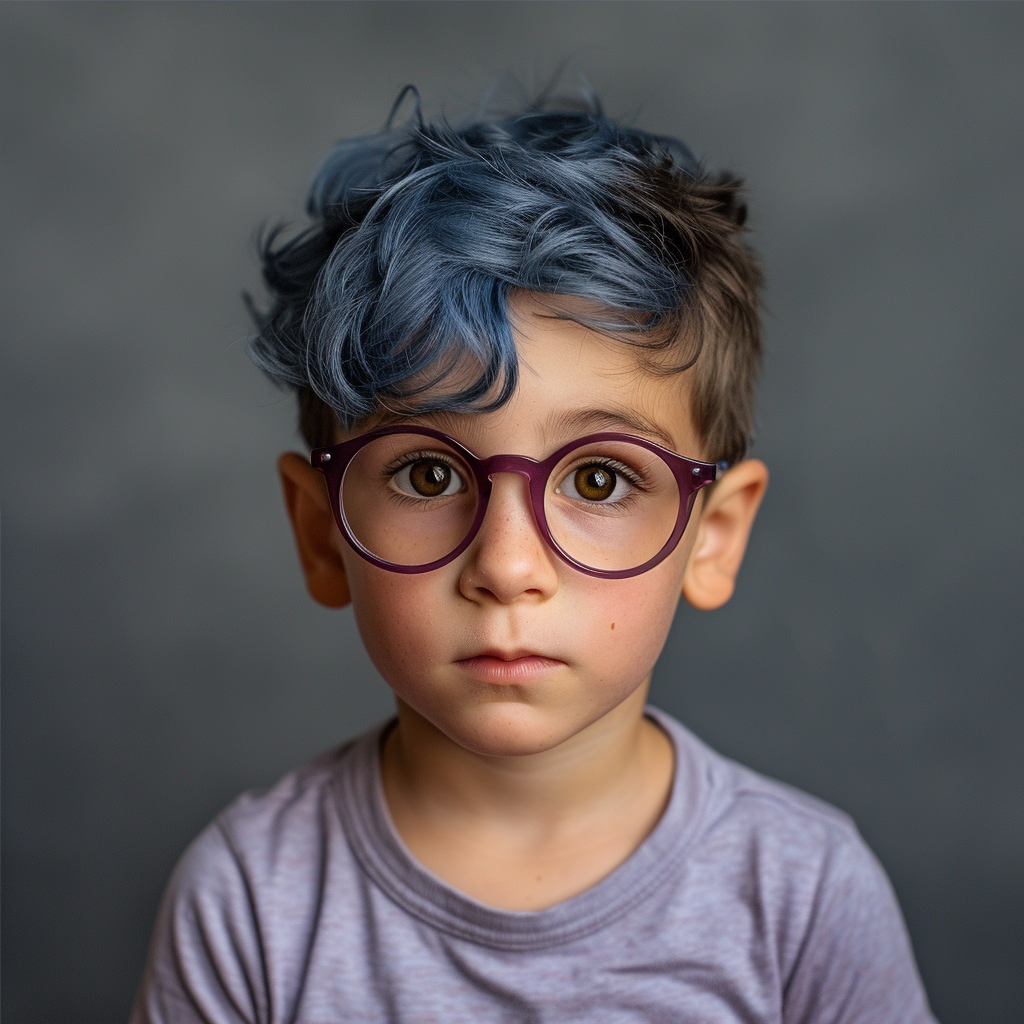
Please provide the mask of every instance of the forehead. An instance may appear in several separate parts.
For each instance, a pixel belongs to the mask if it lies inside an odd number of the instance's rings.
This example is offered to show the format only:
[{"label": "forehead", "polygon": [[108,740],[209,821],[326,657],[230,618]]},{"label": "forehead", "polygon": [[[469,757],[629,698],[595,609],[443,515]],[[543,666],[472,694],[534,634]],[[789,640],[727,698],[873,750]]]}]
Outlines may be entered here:
[{"label": "forehead", "polygon": [[649,353],[621,338],[611,337],[573,321],[571,315],[596,312],[586,300],[569,297],[549,297],[527,293],[517,296],[510,308],[520,370],[518,389],[508,408],[508,419],[533,421],[544,440],[557,444],[581,433],[618,428],[646,436],[677,451],[694,448],[687,374],[659,374],[650,364]]},{"label": "forehead", "polygon": [[[519,293],[509,305],[519,364],[519,381],[513,396],[505,405],[491,412],[437,412],[411,417],[400,410],[382,411],[364,425],[370,427],[401,421],[427,422],[467,444],[479,455],[516,452],[538,456],[578,436],[608,429],[641,435],[678,452],[694,456],[700,455],[690,409],[689,373],[658,373],[647,353],[626,341],[590,329],[570,319],[575,314],[595,313],[592,303],[572,297]],[[477,367],[467,367],[467,375],[478,373]]]}]

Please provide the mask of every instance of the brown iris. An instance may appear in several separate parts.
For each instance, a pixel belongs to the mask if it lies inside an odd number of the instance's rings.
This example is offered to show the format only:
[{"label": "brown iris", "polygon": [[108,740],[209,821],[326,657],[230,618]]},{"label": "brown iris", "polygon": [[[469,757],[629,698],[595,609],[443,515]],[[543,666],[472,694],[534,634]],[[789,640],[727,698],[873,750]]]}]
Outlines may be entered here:
[{"label": "brown iris", "polygon": [[443,494],[449,486],[451,481],[451,468],[442,462],[424,460],[416,463],[410,468],[410,481],[415,490],[420,494],[427,497],[433,497]]},{"label": "brown iris", "polygon": [[615,489],[615,473],[606,467],[598,465],[582,466],[575,473],[574,482],[578,494],[589,500],[598,501],[607,499]]}]

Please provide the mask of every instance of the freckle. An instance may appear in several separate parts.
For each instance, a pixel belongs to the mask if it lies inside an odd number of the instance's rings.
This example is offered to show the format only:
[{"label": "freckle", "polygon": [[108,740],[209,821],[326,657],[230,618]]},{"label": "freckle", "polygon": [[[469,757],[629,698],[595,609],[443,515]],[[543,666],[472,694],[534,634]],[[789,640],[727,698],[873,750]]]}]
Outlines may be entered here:
[{"label": "freckle", "polygon": [[615,627],[615,623],[613,621],[611,624],[611,628],[613,631]]}]

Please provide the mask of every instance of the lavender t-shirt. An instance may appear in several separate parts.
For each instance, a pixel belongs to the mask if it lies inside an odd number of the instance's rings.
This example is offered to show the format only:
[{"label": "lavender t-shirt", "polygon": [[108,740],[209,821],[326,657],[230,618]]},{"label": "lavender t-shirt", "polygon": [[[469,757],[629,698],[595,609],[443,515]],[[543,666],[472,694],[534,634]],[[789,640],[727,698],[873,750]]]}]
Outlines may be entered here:
[{"label": "lavender t-shirt", "polygon": [[647,709],[675,743],[676,771],[668,807],[652,833],[622,865],[586,892],[540,912],[511,912],[488,907],[451,887],[416,862],[390,824],[379,775],[380,728],[291,772],[268,792],[245,794],[225,810],[187,849],[171,878],[158,919],[149,960],[132,1015],[132,1024],[340,1024],[346,1022],[466,1024],[620,1024],[644,1022],[834,1024],[933,1024],[899,910],[883,871],[847,817],[823,803],[722,758],[662,711]]}]

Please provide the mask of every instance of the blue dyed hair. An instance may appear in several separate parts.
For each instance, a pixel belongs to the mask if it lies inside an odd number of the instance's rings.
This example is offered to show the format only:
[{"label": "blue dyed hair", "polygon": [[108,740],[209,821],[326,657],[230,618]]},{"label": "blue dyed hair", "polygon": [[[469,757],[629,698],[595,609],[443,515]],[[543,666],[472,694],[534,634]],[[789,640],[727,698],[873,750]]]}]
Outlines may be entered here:
[{"label": "blue dyed hair", "polygon": [[[745,215],[735,178],[708,178],[684,143],[617,123],[595,110],[537,110],[454,127],[445,122],[425,124],[419,114],[407,126],[341,142],[328,155],[313,181],[306,209],[313,224],[291,239],[275,228],[259,244],[271,305],[257,320],[252,356],[274,381],[299,392],[301,428],[310,445],[331,443],[339,423],[346,430],[380,408],[397,404],[411,412],[494,409],[513,395],[518,370],[508,302],[518,289],[590,299],[593,315],[563,314],[644,349],[678,348],[678,359],[657,361],[658,372],[708,364],[713,381],[696,374],[693,406],[697,430],[714,458],[741,458],[749,435],[753,384],[758,359],[757,268],[739,234]],[[464,371],[468,356],[478,372],[467,382]]]}]

